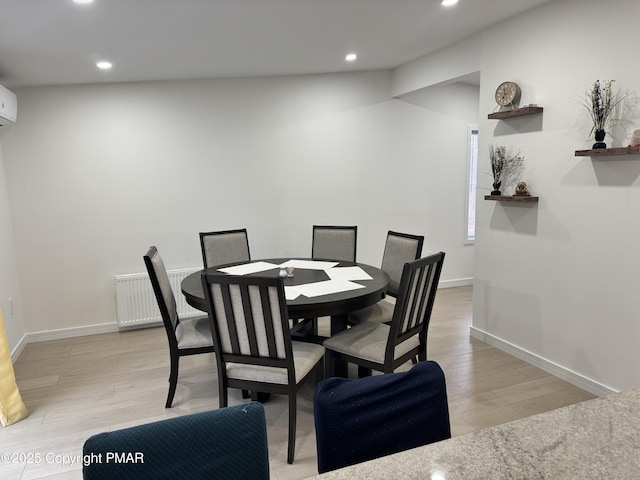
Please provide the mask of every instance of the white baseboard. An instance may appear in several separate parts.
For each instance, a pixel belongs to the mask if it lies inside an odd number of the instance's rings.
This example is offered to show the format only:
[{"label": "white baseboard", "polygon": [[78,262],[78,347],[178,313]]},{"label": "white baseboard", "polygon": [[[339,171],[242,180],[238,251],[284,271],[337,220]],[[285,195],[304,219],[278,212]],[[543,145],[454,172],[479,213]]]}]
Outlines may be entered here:
[{"label": "white baseboard", "polygon": [[157,322],[125,329],[118,327],[117,323],[109,323],[86,326],[47,331],[43,331],[25,334],[11,353],[12,362],[15,363],[21,353],[28,344],[41,342],[45,341],[62,339],[99,334],[116,332],[126,330],[162,326],[162,322]]},{"label": "white baseboard", "polygon": [[441,288],[449,288],[462,286],[473,285],[473,276],[468,278],[464,278],[447,280],[440,280],[438,287]]},{"label": "white baseboard", "polygon": [[27,334],[25,334],[20,340],[18,343],[11,352],[11,355],[12,363],[15,363],[19,356],[22,352],[28,343],[27,338]]},{"label": "white baseboard", "polygon": [[26,334],[26,342],[27,344],[51,340],[61,339],[105,333],[110,333],[119,331],[117,323],[109,323],[86,326],[61,329],[56,330],[35,332]]},{"label": "white baseboard", "polygon": [[472,326],[470,329],[471,336],[491,345],[547,372],[557,377],[600,397],[608,395],[617,391],[544,358],[486,332]]}]

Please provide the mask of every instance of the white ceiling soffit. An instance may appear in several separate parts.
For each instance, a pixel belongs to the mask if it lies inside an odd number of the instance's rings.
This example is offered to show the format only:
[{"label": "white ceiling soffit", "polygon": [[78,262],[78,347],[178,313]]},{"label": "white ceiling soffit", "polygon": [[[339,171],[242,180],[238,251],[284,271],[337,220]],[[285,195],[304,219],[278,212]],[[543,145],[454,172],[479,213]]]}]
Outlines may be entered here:
[{"label": "white ceiling soffit", "polygon": [[[390,69],[474,34],[488,26],[549,1],[545,0],[462,0],[453,8],[443,8],[438,0],[97,0],[87,5],[77,5],[71,0],[0,0],[0,84],[10,87],[44,85],[301,74]],[[94,63],[105,59],[113,63],[111,71],[99,71]],[[345,54],[357,52],[358,60],[350,63],[344,61]]]}]

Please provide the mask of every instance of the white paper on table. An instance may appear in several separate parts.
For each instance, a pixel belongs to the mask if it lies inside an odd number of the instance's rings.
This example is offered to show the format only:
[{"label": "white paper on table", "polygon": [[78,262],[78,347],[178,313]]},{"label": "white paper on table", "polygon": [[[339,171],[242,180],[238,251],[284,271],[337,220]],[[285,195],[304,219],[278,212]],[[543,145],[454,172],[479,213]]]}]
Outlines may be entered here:
[{"label": "white paper on table", "polygon": [[218,269],[218,271],[229,274],[236,275],[245,275],[258,272],[265,271],[277,268],[277,265],[267,262],[258,261],[258,262],[249,263],[235,266]]},{"label": "white paper on table", "polygon": [[338,267],[325,270],[330,279],[335,280],[372,280],[372,277],[367,273],[360,267],[356,266],[349,267]]},{"label": "white paper on table", "polygon": [[307,297],[313,297],[353,290],[361,288],[365,288],[365,286],[346,280],[328,280],[326,281],[310,283],[296,286],[297,291],[301,294]]},{"label": "white paper on table", "polygon": [[301,294],[297,286],[284,286],[286,300],[295,300]]},{"label": "white paper on table", "polygon": [[338,262],[319,261],[309,260],[302,260],[292,259],[279,265],[281,267],[285,267],[292,266],[295,268],[317,270],[325,270],[334,267],[340,263]]}]

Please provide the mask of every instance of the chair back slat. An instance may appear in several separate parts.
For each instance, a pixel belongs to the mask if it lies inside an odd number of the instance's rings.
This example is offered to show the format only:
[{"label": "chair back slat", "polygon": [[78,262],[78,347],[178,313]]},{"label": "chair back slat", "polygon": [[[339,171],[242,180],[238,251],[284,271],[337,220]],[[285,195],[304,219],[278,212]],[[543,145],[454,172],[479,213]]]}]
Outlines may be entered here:
[{"label": "chair back slat", "polygon": [[240,285],[240,291],[243,311],[247,336],[249,351],[252,356],[258,356],[258,347],[256,335],[256,326],[254,322],[254,314],[251,301],[249,287],[246,285]]},{"label": "chair back slat", "polygon": [[419,311],[419,318],[425,318],[429,321],[437,290],[440,272],[436,272],[438,265],[431,264],[428,267],[425,278],[424,294],[423,295]]},{"label": "chair back slat", "polygon": [[220,296],[222,301],[215,302],[216,310],[216,315],[218,319],[218,324],[222,341],[222,348],[225,353],[241,354],[242,349],[240,345],[240,339],[238,334],[237,323],[238,319],[235,314],[233,306],[232,295],[232,289],[227,285],[221,286],[214,286],[215,289],[220,291]]},{"label": "chair back slat", "polygon": [[385,362],[392,361],[396,346],[417,334],[421,335],[421,342],[426,342],[426,334],[436,294],[445,254],[440,252],[421,259],[406,263],[403,270],[402,279],[391,323],[391,329],[385,353],[386,357]]},{"label": "chair back slat", "polygon": [[277,333],[278,329],[274,327],[274,321],[271,309],[271,299],[268,291],[266,291],[268,287],[262,287],[260,298],[265,320],[263,324],[264,326],[264,338],[266,338],[267,344],[267,352],[270,357],[279,357],[278,348],[278,343],[281,343],[277,337]]},{"label": "chair back slat", "polygon": [[424,283],[426,277],[424,268],[418,268],[411,271],[409,285],[409,294],[406,299],[406,312],[404,316],[401,329],[399,335],[410,331],[416,327],[419,323],[419,304],[422,299]]},{"label": "chair back slat", "polygon": [[420,258],[424,241],[424,236],[414,235],[392,231],[388,231],[381,268],[389,277],[389,284],[387,288],[387,294],[393,297],[397,297],[404,264]]},{"label": "chair back slat", "polygon": [[266,365],[287,366],[286,358],[291,356],[291,341],[282,279],[277,278],[232,276],[215,273],[204,273],[203,278],[203,287],[213,322],[214,342],[219,342],[221,355],[231,361],[243,363],[257,363]]},{"label": "chair back slat", "polygon": [[199,233],[204,267],[207,268],[226,264],[251,261],[250,255],[247,231],[246,229],[239,229],[235,230],[204,232]]}]

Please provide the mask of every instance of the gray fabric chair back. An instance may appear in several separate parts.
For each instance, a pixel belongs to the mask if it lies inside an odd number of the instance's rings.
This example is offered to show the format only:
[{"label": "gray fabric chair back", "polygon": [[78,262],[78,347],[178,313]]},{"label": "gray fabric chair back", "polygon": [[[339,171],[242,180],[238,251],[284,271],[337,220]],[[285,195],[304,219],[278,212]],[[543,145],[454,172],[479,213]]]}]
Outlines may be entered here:
[{"label": "gray fabric chair back", "polygon": [[177,306],[165,265],[155,246],[152,245],[144,257],[145,264],[149,275],[163,320],[168,331],[171,326],[173,331],[175,331],[178,321]]},{"label": "gray fabric chair back", "polygon": [[424,240],[424,236],[411,235],[392,231],[388,231],[381,268],[388,275],[390,280],[386,293],[393,297],[397,297],[399,287],[402,275],[404,264],[420,258]]},{"label": "gray fabric chair back", "polygon": [[354,262],[356,261],[357,230],[357,226],[321,226],[313,225],[312,254],[312,259],[325,259]]},{"label": "gray fabric chair back", "polygon": [[211,232],[200,232],[200,238],[204,267],[207,268],[227,264],[241,262],[250,262],[250,256],[247,229],[239,229],[237,230]]},{"label": "gray fabric chair back", "polygon": [[395,346],[419,333],[420,344],[426,349],[426,335],[431,314],[437,291],[440,276],[445,256],[445,252],[440,252],[405,264],[392,319],[390,332],[385,353],[385,363],[393,364]]},{"label": "gray fabric chair back", "polygon": [[293,366],[291,340],[282,279],[278,278],[233,276],[214,273],[203,274],[203,288],[213,315],[214,344],[220,346],[219,353],[225,361],[283,367]]}]

